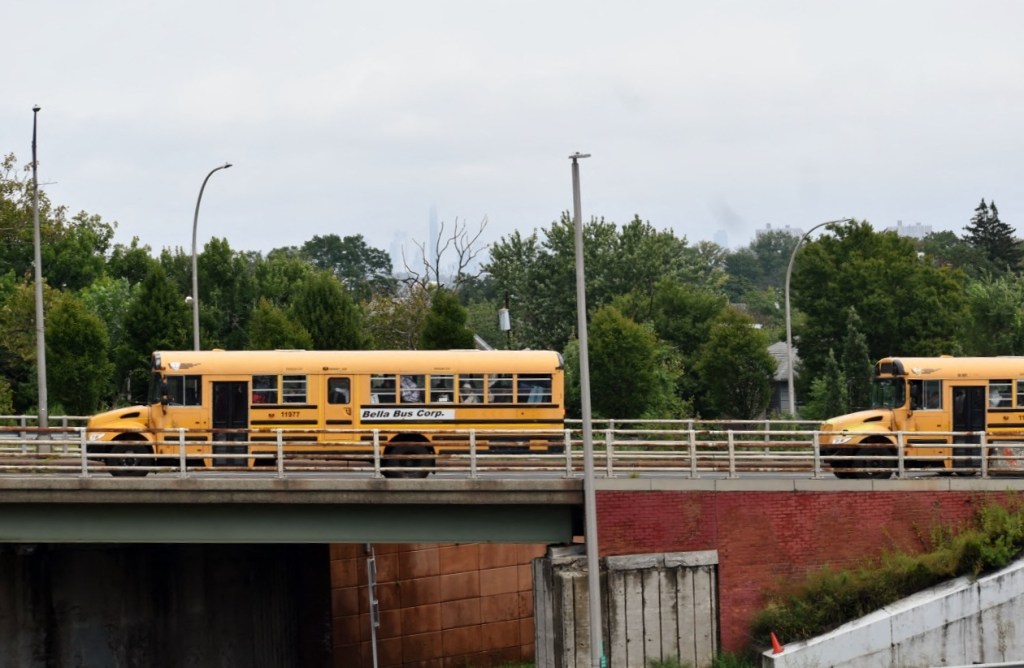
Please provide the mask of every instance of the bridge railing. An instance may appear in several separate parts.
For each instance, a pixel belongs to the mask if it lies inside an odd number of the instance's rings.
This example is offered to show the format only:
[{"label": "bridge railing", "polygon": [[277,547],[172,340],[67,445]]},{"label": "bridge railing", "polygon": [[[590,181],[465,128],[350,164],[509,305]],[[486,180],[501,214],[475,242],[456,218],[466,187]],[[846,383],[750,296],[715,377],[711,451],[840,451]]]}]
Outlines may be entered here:
[{"label": "bridge railing", "polygon": [[[0,474],[77,476],[162,474],[182,477],[248,474],[287,476],[345,475],[379,477],[422,477],[432,473],[449,477],[542,476],[581,477],[584,467],[583,431],[577,422],[560,431],[530,432],[533,436],[543,436],[552,446],[541,452],[509,447],[491,451],[480,445],[496,432],[492,430],[464,430],[456,433],[462,446],[458,452],[444,449],[434,452],[422,443],[407,443],[397,451],[381,432],[373,432],[369,443],[366,430],[303,430],[298,437],[290,430],[219,430],[215,433],[168,429],[166,445],[158,455],[136,443],[119,443],[117,452],[100,453],[88,439],[85,429],[69,422],[43,429],[23,422],[0,426]],[[868,448],[822,452],[822,434],[809,423],[769,421],[732,422],[684,421],[608,421],[595,421],[592,432],[595,473],[602,477],[634,477],[731,478],[777,476],[805,478],[911,478],[939,474],[982,476],[1024,474],[1024,441],[990,440],[984,433],[922,432],[888,434],[896,445],[873,444]],[[908,458],[903,446],[910,438],[917,451]],[[323,452],[327,448],[342,449],[347,447],[360,452]],[[453,431],[422,432],[425,438]]]}]

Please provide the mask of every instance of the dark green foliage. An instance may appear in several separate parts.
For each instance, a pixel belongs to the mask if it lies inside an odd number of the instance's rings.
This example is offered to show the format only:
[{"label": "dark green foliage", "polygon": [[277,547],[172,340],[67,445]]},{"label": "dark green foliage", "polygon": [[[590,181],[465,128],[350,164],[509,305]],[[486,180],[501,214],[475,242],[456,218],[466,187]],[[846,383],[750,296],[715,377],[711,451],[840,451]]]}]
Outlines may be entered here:
[{"label": "dark green foliage", "polygon": [[393,294],[398,283],[392,275],[392,262],[387,252],[368,246],[361,235],[354,235],[341,238],[335,234],[314,236],[301,247],[301,255],[316,268],[332,272],[341,282],[349,293],[357,301],[367,301],[375,295]]},{"label": "dark green foliage", "polygon": [[657,387],[658,340],[651,330],[628,319],[612,306],[605,306],[594,312],[588,333],[592,405],[595,415],[608,418],[633,418],[643,416],[650,406]]},{"label": "dark green foliage", "polygon": [[101,320],[72,295],[64,295],[55,305],[46,319],[47,371],[48,398],[53,402],[58,402],[72,415],[90,415],[99,409],[104,399],[110,396],[113,365],[110,360],[107,331]]},{"label": "dark green foliage", "polygon": [[776,361],[767,351],[768,343],[761,332],[753,327],[750,319],[732,309],[726,309],[713,321],[707,343],[702,347],[694,369],[703,382],[708,417],[751,419],[763,416],[771,399],[771,384],[776,368]]},{"label": "dark green foliage", "polygon": [[868,408],[870,403],[870,389],[874,371],[873,362],[869,354],[867,340],[862,331],[862,325],[855,308],[851,307],[847,311],[847,331],[844,341],[841,360],[841,368],[847,384],[847,403],[852,410],[859,410]]},{"label": "dark green foliage", "polygon": [[988,204],[982,199],[965,231],[964,240],[982,252],[995,272],[1015,272],[1020,269],[1023,252],[1020,241],[1014,237],[1015,228],[1000,220],[998,210],[994,201]]},{"label": "dark green foliage", "polygon": [[296,349],[312,349],[312,340],[308,332],[299,324],[291,319],[280,309],[273,305],[266,298],[261,298],[255,311],[249,321],[249,348],[253,350]]},{"label": "dark green foliage", "polygon": [[836,359],[833,351],[829,350],[824,369],[820,375],[813,380],[810,396],[802,413],[802,418],[822,420],[851,412],[849,396],[849,383],[846,375]]},{"label": "dark green foliage", "polygon": [[972,526],[955,535],[946,528],[933,532],[931,550],[920,554],[886,554],[878,561],[853,570],[837,571],[827,568],[809,574],[805,580],[769,594],[767,606],[756,615],[752,623],[752,637],[766,639],[773,630],[785,643],[811,638],[945,580],[964,575],[975,576],[1005,567],[1024,552],[1024,509],[1018,501],[1007,506],[993,504],[981,507]]},{"label": "dark green foliage", "polygon": [[469,349],[474,347],[473,332],[466,327],[467,311],[459,303],[455,294],[445,288],[436,288],[431,295],[431,306],[427,314],[420,339],[420,348],[426,350]]},{"label": "dark green foliage", "polygon": [[803,246],[798,252],[791,284],[791,304],[806,315],[805,325],[793,328],[802,362],[801,374],[808,378],[816,378],[822,373],[829,350],[842,350],[848,326],[842,310],[852,306],[863,321],[870,357],[874,361],[888,355],[935,355],[956,353],[958,349],[959,326],[964,312],[963,277],[959,272],[921,261],[917,256],[912,242],[891,232],[874,232],[866,222],[827,227],[830,233]]},{"label": "dark green foliage", "polygon": [[362,327],[362,315],[359,308],[332,273],[323,271],[315,274],[300,287],[291,308],[291,315],[310,335],[314,350],[355,350],[368,348],[369,341]]}]

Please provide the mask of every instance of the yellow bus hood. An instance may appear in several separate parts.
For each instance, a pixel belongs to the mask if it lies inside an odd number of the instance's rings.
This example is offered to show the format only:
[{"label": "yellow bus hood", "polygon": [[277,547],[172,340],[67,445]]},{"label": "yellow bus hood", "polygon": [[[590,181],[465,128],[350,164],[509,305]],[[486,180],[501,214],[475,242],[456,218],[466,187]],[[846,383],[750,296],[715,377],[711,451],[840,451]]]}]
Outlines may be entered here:
[{"label": "yellow bus hood", "polygon": [[[820,429],[823,443],[841,444],[851,440],[859,441],[859,438],[852,438],[853,435],[867,434],[890,431],[892,423],[892,411],[882,409],[871,409],[835,417],[823,422]],[[840,434],[849,435],[845,437]]]}]

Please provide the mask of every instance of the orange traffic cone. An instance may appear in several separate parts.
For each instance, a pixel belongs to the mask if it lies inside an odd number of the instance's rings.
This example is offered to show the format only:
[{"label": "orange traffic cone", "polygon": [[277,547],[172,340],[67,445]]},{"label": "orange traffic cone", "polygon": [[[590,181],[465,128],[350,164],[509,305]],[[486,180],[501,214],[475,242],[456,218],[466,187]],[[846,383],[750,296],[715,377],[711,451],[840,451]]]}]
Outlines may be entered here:
[{"label": "orange traffic cone", "polygon": [[774,632],[770,632],[770,636],[771,640],[773,654],[781,654],[784,650],[783,646],[779,642]]}]

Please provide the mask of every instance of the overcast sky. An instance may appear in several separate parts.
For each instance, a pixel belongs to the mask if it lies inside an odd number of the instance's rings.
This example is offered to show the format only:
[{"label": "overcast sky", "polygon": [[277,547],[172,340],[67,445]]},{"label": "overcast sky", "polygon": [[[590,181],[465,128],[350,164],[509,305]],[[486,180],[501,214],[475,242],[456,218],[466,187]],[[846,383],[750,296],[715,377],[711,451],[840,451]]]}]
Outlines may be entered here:
[{"label": "overcast sky", "polygon": [[118,223],[116,242],[190,249],[195,202],[206,173],[228,160],[235,166],[212,175],[199,213],[199,246],[214,236],[227,238],[234,249],[266,251],[327,234],[362,234],[370,245],[391,251],[427,239],[431,207],[442,222],[489,220],[484,241],[547,227],[573,205],[569,155],[577,150],[594,155],[581,163],[583,214],[623,224],[636,215],[693,242],[706,239],[741,247],[766,225],[807,229],[824,220],[852,216],[884,229],[900,221],[962,232],[980,198],[995,199],[1003,219],[1024,235],[1024,194],[1019,173],[1024,139],[1024,2],[943,0],[834,2],[665,0],[625,2],[542,0],[217,1],[32,0],[4,5],[5,64],[0,71],[0,152],[31,160],[32,106],[39,104],[39,179],[54,202]]}]

